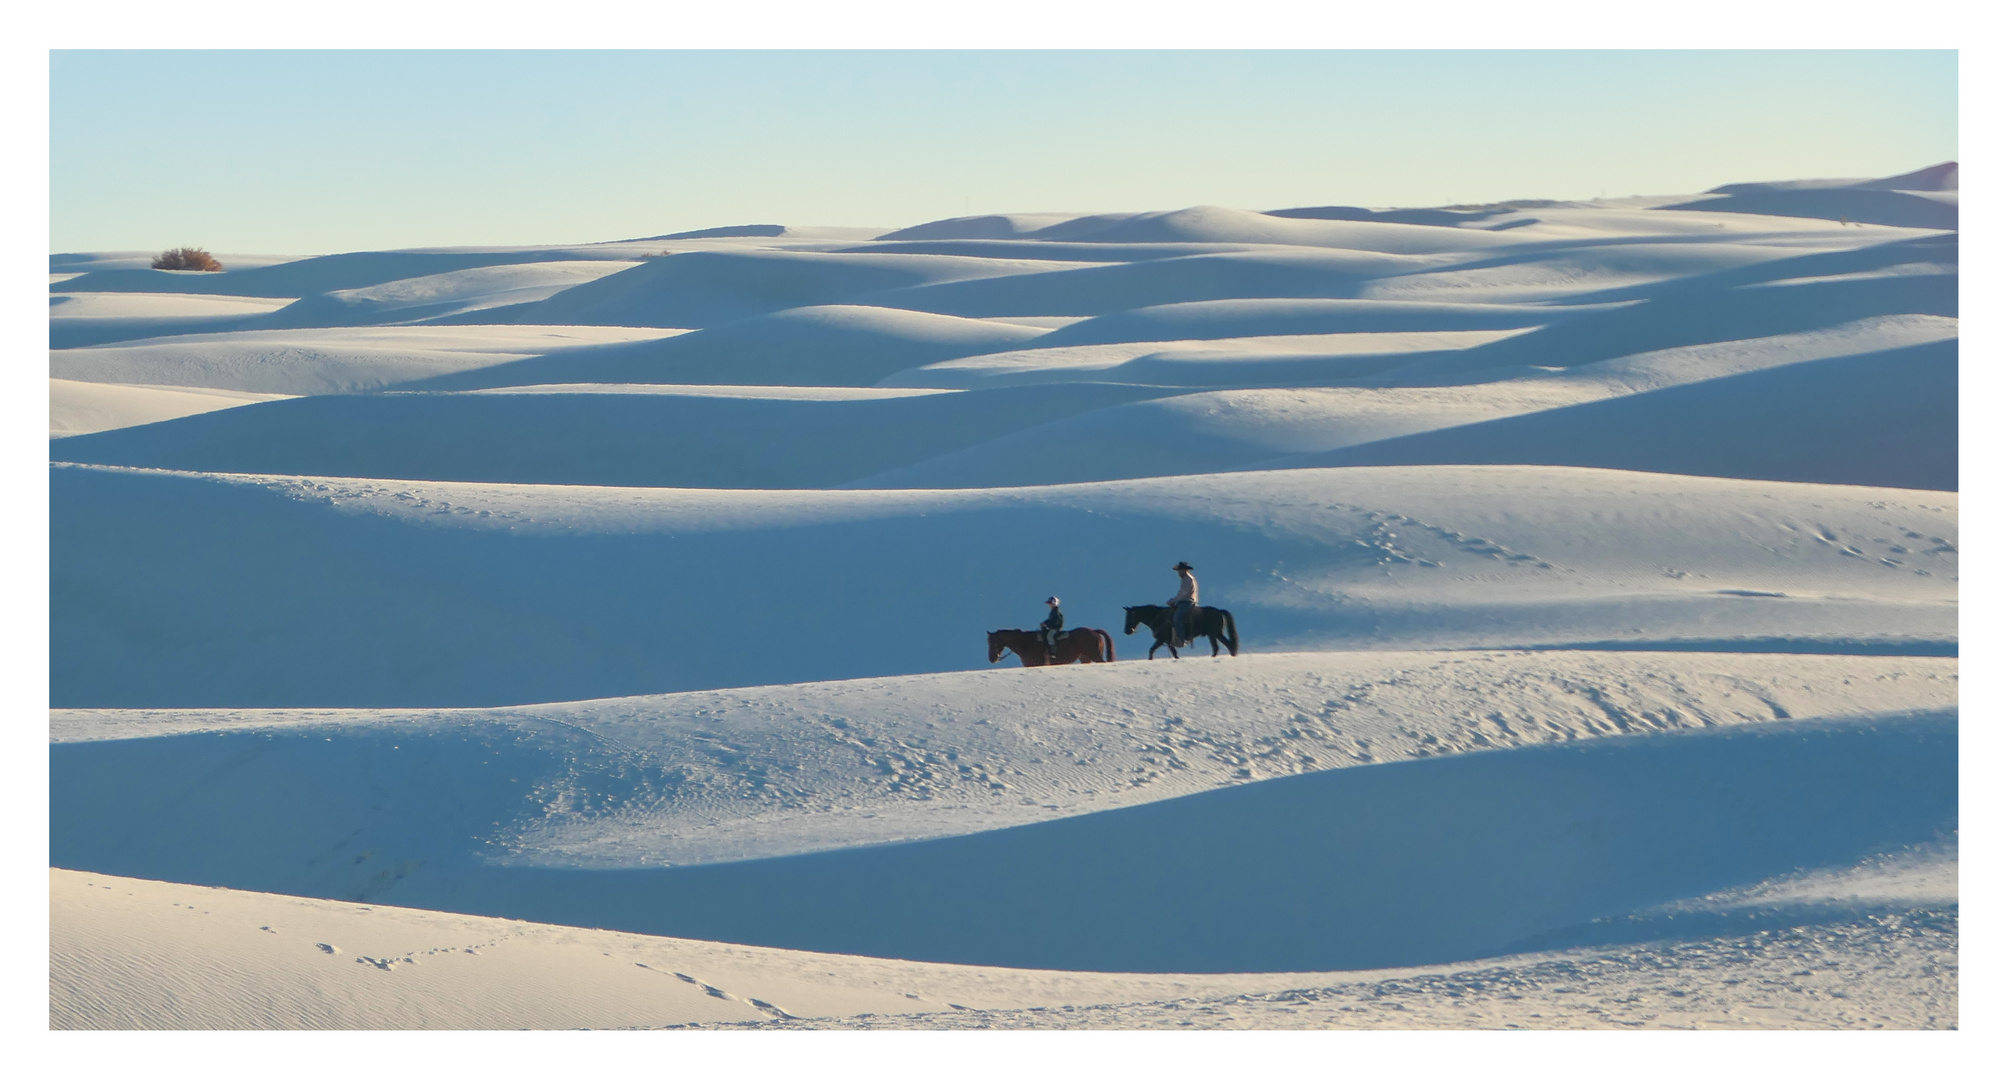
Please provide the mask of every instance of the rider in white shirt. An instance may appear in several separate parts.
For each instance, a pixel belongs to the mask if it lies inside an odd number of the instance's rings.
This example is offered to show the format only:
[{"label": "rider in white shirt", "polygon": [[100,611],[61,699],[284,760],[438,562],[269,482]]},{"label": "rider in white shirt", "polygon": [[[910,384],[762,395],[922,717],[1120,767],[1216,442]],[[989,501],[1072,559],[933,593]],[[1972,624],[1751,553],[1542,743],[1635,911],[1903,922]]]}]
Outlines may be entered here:
[{"label": "rider in white shirt", "polygon": [[1180,579],[1179,591],[1167,602],[1172,609],[1173,647],[1182,647],[1189,643],[1188,629],[1191,613],[1197,608],[1197,584],[1190,564],[1181,560],[1174,568]]}]

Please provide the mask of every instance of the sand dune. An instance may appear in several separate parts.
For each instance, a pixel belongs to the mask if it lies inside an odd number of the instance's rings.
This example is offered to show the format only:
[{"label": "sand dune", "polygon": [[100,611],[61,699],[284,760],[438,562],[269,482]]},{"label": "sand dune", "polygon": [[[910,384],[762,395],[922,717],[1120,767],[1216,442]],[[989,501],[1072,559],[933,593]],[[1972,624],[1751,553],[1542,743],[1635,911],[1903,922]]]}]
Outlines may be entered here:
[{"label": "sand dune", "polygon": [[205,333],[253,325],[259,316],[267,315],[281,306],[273,301],[249,296],[195,295],[176,293],[107,293],[77,292],[53,294],[50,299],[50,347],[60,349],[148,338],[163,335]]},{"label": "sand dune", "polygon": [[[1910,705],[1951,695],[1950,661],[1676,657],[1479,656],[1338,661],[1277,658],[1251,674],[1255,696],[1212,693],[1218,714],[1173,691],[1138,698],[1110,685],[1150,670],[1086,669],[1073,680],[1089,697],[1052,703],[1041,723],[945,676],[887,687],[832,686],[849,708],[807,686],[757,704],[740,693],[489,713],[178,717],[110,718],[118,738],[58,742],[52,750],[53,859],[72,868],[762,945],[965,963],[1126,971],[1334,970],[1451,962],[1521,951],[1602,918],[1943,839],[1954,812],[1954,723],[1947,711],[1873,714],[1876,696]],[[1319,685],[1352,688],[1313,718],[1264,725],[1252,715],[1265,695],[1315,695]],[[1452,724],[1400,703],[1459,686]],[[1853,719],[1779,720],[1824,700]],[[1192,775],[1152,786],[1187,756],[1225,780]],[[1036,672],[953,677],[964,683],[1030,682]],[[913,719],[858,716],[874,695]],[[766,735],[734,718],[751,707],[774,715]],[[1654,672],[1643,691],[1623,685],[1625,668]],[[800,721],[814,716],[820,736],[804,745]],[[974,713],[942,709],[943,701],[982,703]]]},{"label": "sand dune", "polygon": [[[52,256],[50,606],[52,1027],[1944,1027],[1957,1026],[1958,178],[1951,162],[1895,177],[1724,185],[1704,194],[1478,205],[982,214],[894,230],[735,224],[604,243],[236,258],[212,275],[152,271],[139,251]],[[1124,631],[1124,606],[1165,600],[1178,559],[1197,565],[1204,602],[1234,613],[1226,654],[1202,639],[1176,659]],[[1072,624],[1111,631],[1119,662],[1057,669],[986,661],[983,631],[1035,623],[1055,593]]]},{"label": "sand dune", "polygon": [[1338,384],[1510,337],[1525,330],[1442,330],[1432,331],[1262,335],[1234,338],[1126,342],[1096,345],[1045,345],[1042,338],[1029,348],[979,354],[905,370],[880,380],[878,386],[974,389],[1031,384],[1077,382],[1117,382],[1165,388],[1226,386],[1305,386]]},{"label": "sand dune", "polygon": [[1430,303],[1337,299],[1244,299],[1150,306],[1091,318],[1054,331],[1042,345],[1051,346],[1150,341],[1176,341],[1286,335],[1528,329],[1564,319],[1578,312],[1513,305]]},{"label": "sand dune", "polygon": [[1036,214],[990,214],[940,220],[888,232],[878,238],[883,240],[992,239],[1008,239],[1033,236],[1050,227],[1078,219],[1087,215],[1057,213]]},{"label": "sand dune", "polygon": [[[1472,387],[1365,389],[1320,387],[1232,390],[1165,396],[1098,409],[1019,430],[979,444],[853,481],[852,487],[984,487],[1076,482],[1221,471],[1297,453],[1310,453],[1510,415],[1552,409],[1606,396],[1613,391],[1586,381],[1521,380]],[[1113,370],[1113,375],[1141,364],[1137,360]]]},{"label": "sand dune", "polygon": [[1543,381],[1605,381],[1635,392],[1697,382],[1805,362],[1958,340],[1957,319],[1931,315],[1889,315],[1872,317],[1807,331],[1661,349],[1554,371],[1543,371],[1532,379]]},{"label": "sand dune", "polygon": [[669,338],[579,350],[433,380],[421,388],[454,389],[573,381],[744,385],[869,386],[894,373],[949,358],[1010,348],[1045,335],[1043,328],[901,310],[849,305],[812,305],[752,317]]},{"label": "sand dune", "polygon": [[1224,242],[1344,248],[1350,250],[1414,255],[1470,250],[1524,242],[1524,238],[1475,233],[1445,234],[1388,223],[1281,218],[1257,212],[1213,206],[1197,206],[1169,212],[1114,216],[1110,219],[1082,218],[1050,226],[1036,234],[1057,239],[1113,243]]},{"label": "sand dune", "polygon": [[924,842],[701,867],[621,872],[498,870],[479,875],[493,910],[749,943],[914,959],[1096,970],[1223,971],[1400,966],[1520,953],[1548,932],[1809,866],[1846,865],[1897,845],[1937,841],[1956,822],[1955,736],[1949,720],[1810,726],[1793,731],[1712,733],[1469,755],[1287,778],[1016,829]]},{"label": "sand dune", "polygon": [[1808,251],[1784,250],[1773,260],[1649,284],[1589,292],[1576,297],[1577,302],[1619,302],[1716,291],[1756,284],[1919,273],[1956,275],[1958,271],[1959,239],[1957,233],[1934,233],[1860,245]]},{"label": "sand dune", "polygon": [[1281,248],[1072,267],[1034,264],[1036,272],[914,286],[872,294],[871,303],[969,317],[1047,314],[1093,316],[1142,307],[1195,301],[1244,298],[1351,297],[1364,281],[1444,261],[1444,256],[1410,256],[1295,248]]},{"label": "sand dune", "polygon": [[50,358],[51,377],[88,382],[177,386],[282,394],[351,393],[503,364],[543,354],[586,346],[657,339],[673,333],[657,329],[535,326],[481,326],[473,327],[318,328],[299,330],[242,331],[224,335],[187,335],[127,344],[53,351]]},{"label": "sand dune", "polygon": [[1948,161],[1911,172],[1890,177],[1860,181],[1855,185],[1864,188],[1916,191],[1957,192],[1959,184],[1959,168],[1957,162]]},{"label": "sand dune", "polygon": [[470,315],[495,315],[495,309],[535,303],[574,286],[640,265],[636,262],[596,261],[557,261],[481,267],[402,279],[374,286],[316,294],[273,313],[258,325],[262,328],[374,325],[446,320],[465,321]]},{"label": "sand dune", "polygon": [[94,270],[65,284],[61,291],[219,293],[229,295],[296,299],[322,293],[370,287],[400,280],[474,268],[546,261],[571,261],[583,259],[634,259],[640,253],[630,246],[584,245],[572,247],[537,249],[508,248],[419,250],[384,252],[355,252],[281,261],[236,269],[226,260],[224,272],[203,274],[124,268]]},{"label": "sand dune", "polygon": [[1751,191],[1714,197],[1667,208],[1671,209],[1817,218],[1925,229],[1955,229],[1958,225],[1957,201],[1930,197],[1926,193],[1839,188],[1786,191]]},{"label": "sand dune", "polygon": [[1793,364],[1540,412],[1532,412],[1333,450],[1291,464],[1320,466],[1404,464],[1590,464],[1675,473],[1836,484],[1859,484],[1952,491],[1958,488],[1958,362],[1956,342],[1945,342]]},{"label": "sand dune", "polygon": [[[1469,385],[1261,388],[1163,396],[1057,420],[856,482],[850,486],[947,487],[1073,482],[1292,464],[1280,455],[1302,455],[1736,375],[1788,365],[1956,340],[1957,320],[1935,316],[1882,316],[1813,331],[1665,349],[1559,370],[1532,367],[1475,374]],[[1301,343],[1301,354],[1245,351],[1246,341],[1220,348],[1194,343],[1109,364],[1058,367],[1060,354],[1095,353],[1096,347],[1040,349],[938,364],[901,376],[901,382],[951,383],[960,375],[973,385],[1085,378],[1164,385],[1242,382],[1343,371],[1368,378],[1411,362],[1451,354],[1381,352],[1334,357],[1325,343],[1383,339],[1414,344],[1456,335],[1348,335],[1251,341]],[[1929,444],[1879,447],[1882,457],[1848,463],[1852,450],[1816,441],[1806,443],[1808,455],[1827,454],[1813,465],[1840,475],[1859,468],[1931,479],[1947,451]],[[1898,407],[1863,386],[1839,401],[1800,400],[1794,421],[1811,428]],[[1689,426],[1664,426],[1652,440],[1663,467],[1677,454],[1711,453],[1720,433],[1688,413]],[[1724,452],[1712,467],[1782,467],[1774,457],[1732,458]],[[1493,444],[1488,461],[1513,452],[1534,453],[1531,443]],[[1899,391],[1911,395],[1927,380],[1920,371],[1916,386],[1906,382]],[[1650,401],[1639,407],[1660,416]]]},{"label": "sand dune", "polygon": [[1485,258],[1470,259],[1453,266],[1383,278],[1364,286],[1359,294],[1362,298],[1390,301],[1523,305],[1582,302],[1586,296],[1631,287],[1644,287],[1773,262],[1781,255],[1776,246],[1748,243],[1614,243],[1602,239],[1583,245],[1548,244]]},{"label": "sand dune", "polygon": [[1956,229],[1958,225],[1958,171],[1956,163],[1949,162],[1900,176],[1866,181],[1791,181],[1775,183],[1737,183],[1712,189],[1707,198],[1665,207],[1670,209],[1832,219],[1850,222],[1925,229]]},{"label": "sand dune", "polygon": [[80,435],[147,424],[279,398],[284,395],[262,394],[238,391],[83,382],[50,379],[50,438]]},{"label": "sand dune", "polygon": [[1204,568],[1210,603],[1234,610],[1251,651],[1681,640],[1887,640],[1942,651],[1955,634],[1956,494],[1772,483],[1586,469],[1436,466],[1231,473],[1055,487],[918,491],[721,491],[258,477],[63,466],[52,473],[52,700],[61,705],[475,705],[982,667],[982,630],[1037,621],[1025,598],[1060,592],[1079,624],[1109,626],[1125,606],[1167,597],[1178,557]]},{"label": "sand dune", "polygon": [[571,289],[521,311],[520,322],[699,328],[793,307],[847,303],[889,290],[927,283],[1046,270],[1045,263],[937,256],[857,254],[752,249],[685,252],[650,261],[641,266]]},{"label": "sand dune", "polygon": [[[1830,916],[1781,932],[1774,917],[1757,933],[1620,948],[1586,949],[1462,965],[1356,973],[1151,976],[955,966],[778,950],[163,883],[59,870],[51,872],[51,1025],[55,1028],[548,1028],[696,1026],[1050,1028],[1609,1028],[1944,1028],[1956,1021],[1957,999],[1935,974],[1956,964],[1956,900],[1937,861],[1866,867],[1851,880],[1920,885],[1882,903],[1854,901],[1853,918]],[[1741,976],[1725,986],[1723,965]]]},{"label": "sand dune", "polygon": [[1606,311],[1600,311],[1393,372],[1382,381],[1415,384],[1464,382],[1477,370],[1515,366],[1567,367],[1662,349],[1815,331],[1879,316],[1904,315],[1957,316],[1957,275],[1929,273],[1858,277],[1853,275],[1797,279],[1709,290],[1687,290]]},{"label": "sand dune", "polygon": [[957,967],[680,940],[419,910],[226,890],[52,870],[51,1026],[57,1028],[518,1028],[645,1027],[800,1018],[908,1015],[975,1009],[1038,1008],[1287,990],[1308,980],[1290,975],[1154,976]]},{"label": "sand dune", "polygon": [[879,253],[926,254],[1090,264],[1114,263],[1260,250],[1262,245],[1202,242],[1186,243],[1100,243],[1034,239],[920,239],[898,240],[881,238],[870,243],[836,250],[853,253],[875,252]]},{"label": "sand dune", "polygon": [[811,488],[831,486],[934,457],[1031,425],[1152,395],[1156,391],[1117,385],[1020,387],[985,393],[860,389],[844,395],[785,386],[780,393],[730,392],[720,388],[608,384],[504,387],[493,391],[306,397],[287,407],[90,437],[64,446],[65,460],[187,470],[527,483],[732,488]]},{"label": "sand dune", "polygon": [[[260,763],[221,773],[199,793],[164,797],[197,817],[221,801],[302,787],[348,789],[421,800],[426,771],[383,773],[385,741],[432,761],[437,777],[477,777],[506,757],[514,780],[466,788],[464,814],[482,821],[483,858],[511,865],[607,869],[699,865],[957,835],[1071,817],[1303,773],[1560,742],[1802,719],[1957,707],[1956,661],[1948,658],[1553,651],[1251,654],[1230,662],[975,671],[672,694],[484,710],[55,710],[50,725],[64,777],[117,776],[62,796],[67,800],[113,800],[91,814],[121,816],[160,781],[141,778],[163,754],[190,756],[185,776],[204,775],[246,745],[261,746]],[[65,833],[63,843],[102,869],[171,877],[188,871],[186,846],[131,840],[128,830],[237,830],[239,855],[219,838],[200,863],[231,878],[349,898],[373,889],[384,860],[316,861],[290,848],[293,824],[232,825],[194,819]],[[466,838],[416,833],[385,818],[370,828],[402,830],[410,842],[453,847]]]}]

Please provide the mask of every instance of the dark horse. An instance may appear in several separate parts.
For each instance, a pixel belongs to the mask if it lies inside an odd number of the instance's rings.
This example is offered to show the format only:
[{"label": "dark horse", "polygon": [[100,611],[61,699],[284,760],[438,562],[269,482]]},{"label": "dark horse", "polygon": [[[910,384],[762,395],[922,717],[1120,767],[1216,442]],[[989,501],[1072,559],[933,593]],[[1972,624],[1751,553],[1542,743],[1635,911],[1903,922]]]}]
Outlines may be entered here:
[{"label": "dark horse", "polygon": [[1115,659],[1112,638],[1106,631],[1084,627],[1062,632],[1058,636],[1054,654],[1049,656],[1043,635],[1038,631],[1011,629],[994,630],[988,633],[989,662],[996,663],[1007,649],[1016,653],[1025,667],[1067,664],[1079,661],[1084,663],[1111,662]]},{"label": "dark horse", "polygon": [[[1222,609],[1199,606],[1188,616],[1187,625],[1191,642],[1203,637],[1210,639],[1213,656],[1217,656],[1224,641],[1231,656],[1238,656],[1239,638],[1232,613]],[[1134,634],[1139,625],[1148,626],[1156,637],[1147,655],[1147,659],[1153,659],[1156,648],[1165,646],[1175,660],[1179,655],[1172,641],[1172,608],[1156,605],[1126,606],[1125,634]]]}]

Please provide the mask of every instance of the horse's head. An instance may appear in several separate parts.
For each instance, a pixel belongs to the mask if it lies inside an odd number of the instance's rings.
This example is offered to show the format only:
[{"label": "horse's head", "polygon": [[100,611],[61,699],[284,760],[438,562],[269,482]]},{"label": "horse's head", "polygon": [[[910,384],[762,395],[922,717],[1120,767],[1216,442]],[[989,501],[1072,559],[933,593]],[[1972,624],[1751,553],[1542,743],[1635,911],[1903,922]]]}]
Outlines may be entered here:
[{"label": "horse's head", "polygon": [[1004,652],[1005,648],[1002,638],[1003,631],[991,631],[988,635],[988,658],[990,663],[995,663],[1000,660]]},{"label": "horse's head", "polygon": [[1124,635],[1133,635],[1137,627],[1142,620],[1139,607],[1131,607],[1125,606],[1125,614]]}]

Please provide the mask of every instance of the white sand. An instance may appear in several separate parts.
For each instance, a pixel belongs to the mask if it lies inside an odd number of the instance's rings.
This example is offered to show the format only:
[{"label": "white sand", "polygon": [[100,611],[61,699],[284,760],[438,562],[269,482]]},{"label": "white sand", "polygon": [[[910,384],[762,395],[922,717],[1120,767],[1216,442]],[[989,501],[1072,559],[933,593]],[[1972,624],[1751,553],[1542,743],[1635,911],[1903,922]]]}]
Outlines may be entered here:
[{"label": "white sand", "polygon": [[50,383],[50,438],[54,438],[130,427],[262,401],[277,400],[289,396],[226,390],[87,382],[51,378]]},{"label": "white sand", "polygon": [[[143,251],[51,257],[51,1025],[57,1027],[1649,1027],[1944,1028],[1958,1025],[1958,171],[1952,163],[1893,178],[1728,184],[1708,193],[1496,207],[985,214],[888,231],[763,226],[613,243],[227,258],[223,274],[153,272]],[[1071,624],[1110,631],[1120,662],[1062,669],[985,666],[984,631],[1033,624],[1056,592]],[[1126,606],[1164,601],[1183,558],[1236,627],[1173,658],[1123,631]]]}]

